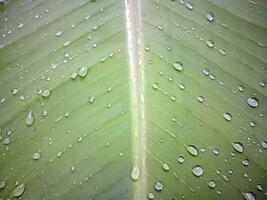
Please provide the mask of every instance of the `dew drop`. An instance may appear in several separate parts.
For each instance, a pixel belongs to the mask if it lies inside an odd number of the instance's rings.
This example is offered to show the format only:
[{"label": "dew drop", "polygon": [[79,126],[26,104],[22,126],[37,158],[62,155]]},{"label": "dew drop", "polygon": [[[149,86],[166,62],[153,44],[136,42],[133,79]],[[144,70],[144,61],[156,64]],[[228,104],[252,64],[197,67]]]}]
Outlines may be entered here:
[{"label": "dew drop", "polygon": [[185,160],[183,156],[179,156],[177,160],[177,162],[181,164],[184,163]]},{"label": "dew drop", "polygon": [[25,188],[25,184],[21,184],[19,185],[14,189],[13,194],[14,197],[18,197],[22,196],[23,192],[24,194]]},{"label": "dew drop", "polygon": [[211,180],[207,183],[210,188],[215,188],[216,186],[216,182],[213,180]]},{"label": "dew drop", "polygon": [[41,156],[40,152],[35,152],[32,157],[34,161],[35,160],[39,160]]},{"label": "dew drop", "polygon": [[250,160],[246,159],[242,161],[242,163],[244,166],[248,166],[249,165],[249,161]]},{"label": "dew drop", "polygon": [[210,22],[212,22],[214,19],[214,14],[212,13],[208,13],[206,16],[207,20]]},{"label": "dew drop", "polygon": [[159,88],[159,84],[155,82],[152,84],[152,87],[154,90],[158,90]]},{"label": "dew drop", "polygon": [[18,25],[18,29],[19,29],[23,28],[24,24],[25,23],[19,23]]},{"label": "dew drop", "polygon": [[198,156],[199,153],[197,148],[193,145],[188,145],[187,144],[186,149],[190,154],[194,156]]},{"label": "dew drop", "polygon": [[258,102],[259,102],[257,98],[253,97],[249,97],[247,101],[248,105],[252,107],[253,108],[259,107],[258,106]]},{"label": "dew drop", "polygon": [[63,33],[62,31],[57,31],[56,33],[56,37],[60,37]]},{"label": "dew drop", "polygon": [[183,90],[185,89],[185,85],[182,83],[180,83],[179,86],[180,89]]},{"label": "dew drop", "polygon": [[26,114],[25,123],[28,127],[29,126],[33,125],[34,121],[34,118],[33,113],[34,112],[30,111]]},{"label": "dew drop", "polygon": [[79,76],[83,78],[87,75],[88,70],[87,67],[83,66],[79,69],[78,74]]},{"label": "dew drop", "polygon": [[183,69],[183,64],[180,62],[177,62],[173,63],[174,70],[175,69],[178,71],[182,71]]},{"label": "dew drop", "polygon": [[215,155],[219,155],[220,152],[219,149],[213,149],[214,156]]},{"label": "dew drop", "polygon": [[202,103],[204,101],[204,97],[202,96],[197,96],[197,98],[198,102]]},{"label": "dew drop", "polygon": [[192,172],[195,176],[199,177],[203,175],[204,171],[202,166],[201,165],[197,165],[192,168]]},{"label": "dew drop", "polygon": [[130,174],[132,179],[135,181],[137,181],[140,175],[140,170],[138,166],[136,165],[135,164],[132,168],[131,173],[132,174]]},{"label": "dew drop", "polygon": [[204,70],[202,71],[205,76],[208,76],[209,74],[209,69],[205,68],[206,69],[202,69]]},{"label": "dew drop", "polygon": [[261,144],[264,149],[267,149],[267,141],[261,141]]},{"label": "dew drop", "polygon": [[162,191],[164,187],[163,183],[159,181],[156,181],[154,185],[155,190],[158,191]]},{"label": "dew drop", "polygon": [[257,188],[260,192],[261,190],[262,192],[263,188],[262,184],[257,184]]},{"label": "dew drop", "polygon": [[235,150],[240,153],[242,153],[244,149],[243,144],[239,142],[233,142],[232,145]]},{"label": "dew drop", "polygon": [[167,163],[163,163],[162,165],[162,169],[165,171],[169,171],[170,169],[169,165]]},{"label": "dew drop", "polygon": [[90,98],[89,96],[89,103],[92,104],[93,104],[95,100],[95,96],[91,96]]},{"label": "dew drop", "polygon": [[6,185],[6,181],[2,180],[0,182],[0,189],[4,189]]},{"label": "dew drop", "polygon": [[208,40],[206,43],[209,48],[213,48],[214,46],[214,42],[212,40]]},{"label": "dew drop", "polygon": [[193,5],[192,2],[188,2],[185,4],[188,9],[191,10],[193,9]]},{"label": "dew drop", "polygon": [[154,198],[154,194],[150,192],[149,191],[147,198],[151,200],[155,199]]},{"label": "dew drop", "polygon": [[227,112],[223,114],[223,118],[227,121],[231,121],[232,119],[232,114],[228,112]]},{"label": "dew drop", "polygon": [[51,92],[50,90],[46,89],[42,92],[42,96],[45,98],[49,97]]},{"label": "dew drop", "polygon": [[242,194],[245,200],[255,200],[256,198],[254,193],[252,192],[243,192]]}]

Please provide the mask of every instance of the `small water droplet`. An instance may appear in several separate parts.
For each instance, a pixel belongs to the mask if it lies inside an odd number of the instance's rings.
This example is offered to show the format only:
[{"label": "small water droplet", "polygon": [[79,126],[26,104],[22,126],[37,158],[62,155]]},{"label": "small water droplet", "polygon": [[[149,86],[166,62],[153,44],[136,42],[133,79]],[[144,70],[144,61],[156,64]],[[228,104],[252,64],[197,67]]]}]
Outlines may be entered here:
[{"label": "small water droplet", "polygon": [[158,191],[162,191],[164,187],[163,183],[159,181],[156,181],[154,185],[155,190]]},{"label": "small water droplet", "polygon": [[163,163],[162,165],[162,169],[165,171],[169,171],[170,169],[169,165],[167,163]]},{"label": "small water droplet", "polygon": [[180,89],[183,90],[185,89],[185,85],[182,83],[180,83],[179,86]]},{"label": "small water droplet", "polygon": [[79,76],[83,78],[87,75],[88,70],[87,67],[83,66],[79,69],[78,74]]},{"label": "small water droplet", "polygon": [[184,163],[185,160],[183,156],[179,156],[177,160],[177,162],[181,164]]},{"label": "small water droplet", "polygon": [[90,98],[89,96],[89,103],[93,104],[95,100],[95,96],[91,96]]},{"label": "small water droplet", "polygon": [[227,121],[231,121],[232,119],[232,114],[229,112],[223,114],[223,118]]},{"label": "small water droplet", "polygon": [[62,31],[57,31],[56,33],[56,37],[60,37],[63,33]]},{"label": "small water droplet", "polygon": [[204,171],[203,167],[201,165],[197,165],[192,168],[192,172],[195,176],[199,177],[203,175]]},{"label": "small water droplet", "polygon": [[257,188],[260,192],[261,190],[262,192],[263,188],[262,184],[257,184]]},{"label": "small water droplet", "polygon": [[240,153],[242,153],[244,149],[243,144],[239,142],[233,142],[232,145],[235,150]]},{"label": "small water droplet", "polygon": [[248,166],[249,165],[249,161],[250,160],[246,159],[242,161],[242,163],[244,166]]},{"label": "small water droplet", "polygon": [[4,189],[6,185],[6,181],[2,180],[0,182],[0,189]]},{"label": "small water droplet", "polygon": [[210,22],[212,22],[214,19],[214,14],[212,13],[208,13],[206,16],[207,20]]},{"label": "small water droplet", "polygon": [[216,186],[216,182],[213,180],[211,180],[207,183],[210,188],[215,188]]},{"label": "small water droplet", "polygon": [[132,168],[131,173],[131,178],[135,181],[137,181],[140,175],[140,170],[138,166],[136,165],[135,164]]},{"label": "small water droplet", "polygon": [[204,70],[202,71],[205,76],[208,76],[209,74],[209,69],[205,68],[206,69],[202,69]]},{"label": "small water droplet", "polygon": [[151,200],[155,199],[154,198],[154,194],[150,192],[149,191],[147,198]]},{"label": "small water droplet", "polygon": [[41,156],[40,152],[35,152],[32,157],[34,161],[35,160],[39,160]]},{"label": "small water droplet", "polygon": [[206,43],[209,48],[213,48],[214,46],[214,42],[212,40],[208,40]]},{"label": "small water droplet", "polygon": [[197,148],[195,147],[197,146],[192,145],[188,145],[187,144],[186,149],[190,154],[194,156],[198,156],[199,153]]},{"label": "small water droplet", "polygon": [[249,97],[247,101],[248,105],[252,107],[253,108],[259,107],[258,106],[259,103],[257,102],[259,102],[257,98],[253,97]]},{"label": "small water droplet", "polygon": [[244,86],[243,85],[239,85],[238,88],[239,91],[242,92],[244,91]]},{"label": "small water droplet", "polygon": [[267,149],[267,141],[261,141],[261,144],[264,149]]},{"label": "small water droplet", "polygon": [[46,98],[50,96],[51,91],[47,89],[45,89],[44,91],[43,89],[42,95],[45,99]]},{"label": "small water droplet", "polygon": [[219,155],[220,152],[219,149],[213,149],[214,156],[215,155]]},{"label": "small water droplet", "polygon": [[25,184],[21,184],[19,185],[14,189],[13,194],[14,197],[18,197],[22,196],[23,192],[24,194],[25,188]]},{"label": "small water droplet", "polygon": [[34,112],[30,111],[26,114],[25,123],[28,127],[29,126],[33,125],[34,121],[34,118],[33,113]]},{"label": "small water droplet", "polygon": [[193,9],[193,5],[192,2],[188,2],[185,4],[188,9],[191,10]]},{"label": "small water droplet", "polygon": [[158,90],[159,88],[159,84],[156,82],[155,81],[152,85],[152,87],[154,90]]},{"label": "small water droplet", "polygon": [[17,94],[19,90],[16,88],[15,88],[11,91],[12,95],[16,95]]},{"label": "small water droplet", "polygon": [[252,192],[243,192],[242,194],[245,199],[246,200],[256,200],[256,197],[254,193]]},{"label": "small water droplet", "polygon": [[19,29],[23,28],[24,24],[25,23],[19,23],[18,25],[18,29]]},{"label": "small water droplet", "polygon": [[197,100],[201,103],[204,101],[204,97],[202,96],[197,96]]},{"label": "small water droplet", "polygon": [[173,63],[174,70],[175,69],[178,71],[182,71],[183,69],[183,64],[180,62],[177,62]]}]

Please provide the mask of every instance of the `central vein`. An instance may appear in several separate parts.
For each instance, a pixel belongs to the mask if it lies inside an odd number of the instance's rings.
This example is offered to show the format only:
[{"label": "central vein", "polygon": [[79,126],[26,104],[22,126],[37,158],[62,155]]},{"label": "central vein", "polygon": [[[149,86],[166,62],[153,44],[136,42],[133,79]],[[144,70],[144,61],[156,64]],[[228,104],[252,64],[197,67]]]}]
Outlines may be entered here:
[{"label": "central vein", "polygon": [[132,141],[133,155],[133,169],[132,174],[135,181],[134,186],[134,200],[139,200],[146,199],[146,178],[145,155],[145,127],[144,118],[145,114],[144,103],[144,70],[142,60],[143,60],[142,55],[141,25],[141,0],[125,0],[126,25],[127,31],[127,36],[129,63],[130,84],[131,100],[132,127],[133,133]]}]

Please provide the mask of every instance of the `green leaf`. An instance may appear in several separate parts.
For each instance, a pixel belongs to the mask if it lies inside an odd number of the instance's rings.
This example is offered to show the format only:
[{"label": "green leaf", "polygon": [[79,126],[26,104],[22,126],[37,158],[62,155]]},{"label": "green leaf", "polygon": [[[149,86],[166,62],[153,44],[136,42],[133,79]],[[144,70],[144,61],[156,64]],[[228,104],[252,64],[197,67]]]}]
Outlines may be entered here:
[{"label": "green leaf", "polygon": [[193,199],[265,199],[267,183],[267,121],[265,113],[267,109],[266,71],[267,57],[267,3],[263,0],[253,0],[246,2],[242,0],[227,1],[211,0],[176,1],[172,0],[72,0],[13,0],[0,2],[0,157],[0,199],[89,199],[94,200]]}]

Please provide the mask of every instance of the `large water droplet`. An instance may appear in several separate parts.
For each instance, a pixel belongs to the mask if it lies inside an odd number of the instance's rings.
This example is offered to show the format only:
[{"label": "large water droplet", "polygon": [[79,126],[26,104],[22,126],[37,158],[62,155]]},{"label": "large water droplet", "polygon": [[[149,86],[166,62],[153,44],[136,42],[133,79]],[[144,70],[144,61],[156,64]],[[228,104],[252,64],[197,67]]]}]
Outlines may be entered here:
[{"label": "large water droplet", "polygon": [[78,72],[78,74],[79,76],[84,78],[87,74],[88,70],[87,67],[84,66],[80,68]]},{"label": "large water droplet", "polygon": [[245,199],[246,200],[255,200],[256,198],[255,194],[252,192],[243,192],[242,194]]},{"label": "large water droplet", "polygon": [[244,149],[243,144],[239,142],[233,142],[232,145],[235,150],[240,153],[242,153]]},{"label": "large water droplet", "polygon": [[199,153],[197,148],[193,145],[188,145],[187,144],[186,149],[190,154],[194,156],[198,156]]},{"label": "large water droplet", "polygon": [[131,173],[131,178],[135,181],[137,181],[140,175],[140,170],[138,166],[136,165],[135,164],[132,168]]},{"label": "large water droplet", "polygon": [[231,121],[232,119],[232,114],[228,112],[223,114],[223,118],[227,121]]},{"label": "large water droplet", "polygon": [[23,192],[24,194],[25,188],[25,184],[21,184],[19,185],[14,189],[13,194],[14,197],[18,197],[22,196]]},{"label": "large water droplet", "polygon": [[183,64],[180,62],[177,62],[173,63],[174,70],[175,69],[178,71],[182,71],[183,69]]},{"label": "large water droplet", "polygon": [[156,181],[154,185],[155,190],[158,191],[162,191],[164,187],[163,183],[159,181]]},{"label": "large water droplet", "polygon": [[248,105],[252,107],[253,108],[259,107],[258,106],[258,102],[259,102],[257,98],[253,97],[249,97],[247,101]]},{"label": "large water droplet", "polygon": [[192,168],[192,172],[195,176],[199,177],[203,175],[204,171],[203,167],[201,165],[197,165]]},{"label": "large water droplet", "polygon": [[26,114],[25,123],[28,127],[29,126],[33,125],[34,121],[34,118],[33,113],[34,112],[30,111]]}]

